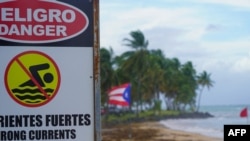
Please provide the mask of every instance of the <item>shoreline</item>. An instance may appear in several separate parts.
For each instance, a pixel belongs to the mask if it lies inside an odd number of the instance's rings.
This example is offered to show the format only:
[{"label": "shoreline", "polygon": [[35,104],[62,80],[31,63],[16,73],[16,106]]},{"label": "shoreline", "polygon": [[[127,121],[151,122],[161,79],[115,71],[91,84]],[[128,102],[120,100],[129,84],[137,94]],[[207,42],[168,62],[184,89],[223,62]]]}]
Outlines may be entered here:
[{"label": "shoreline", "polygon": [[194,133],[172,129],[171,129],[163,125],[158,121],[144,121],[146,122],[132,123],[124,124],[102,129],[102,141],[223,141],[223,138],[219,138],[211,137],[203,135],[196,133]]},{"label": "shoreline", "polygon": [[174,129],[167,127],[164,125],[160,123],[155,123],[158,124],[159,124],[163,126],[163,128],[167,128],[162,130],[164,131],[162,132],[166,131],[170,133],[169,134],[175,133],[173,134],[179,134],[181,136],[185,136],[185,138],[179,137],[176,141],[182,140],[181,141],[187,140],[194,141],[223,141],[223,138],[215,137],[210,136],[199,133],[192,132],[186,131],[175,129]]},{"label": "shoreline", "polygon": [[[213,115],[207,112],[195,112],[187,113],[183,112],[185,113],[181,113],[178,115],[160,115],[154,116],[156,115],[145,117],[136,117],[132,118],[122,121],[118,118],[106,123],[104,122],[101,123],[106,127],[110,127],[114,126],[118,124],[125,124],[132,123],[145,122],[158,121],[172,119],[202,119],[214,117]],[[117,114],[119,115],[117,116],[123,116],[121,115]]]}]

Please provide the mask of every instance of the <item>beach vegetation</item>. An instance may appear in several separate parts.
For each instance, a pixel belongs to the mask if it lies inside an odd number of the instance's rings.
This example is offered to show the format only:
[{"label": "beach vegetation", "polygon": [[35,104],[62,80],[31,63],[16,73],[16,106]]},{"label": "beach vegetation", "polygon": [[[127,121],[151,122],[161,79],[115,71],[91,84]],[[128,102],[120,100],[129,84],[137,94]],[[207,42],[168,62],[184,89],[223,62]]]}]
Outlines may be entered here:
[{"label": "beach vegetation", "polygon": [[197,82],[200,87],[199,88],[200,93],[199,94],[198,96],[197,107],[196,111],[199,111],[200,104],[201,98],[202,93],[205,87],[207,87],[207,89],[208,89],[213,86],[214,82],[211,78],[211,74],[210,74],[205,71],[201,72],[203,73],[199,73],[201,74],[197,76]]},{"label": "beach vegetation", "polygon": [[[162,115],[169,114],[171,110],[178,113],[187,112],[197,112],[200,104],[200,96],[197,102],[197,90],[200,95],[204,88],[205,87],[209,88],[213,86],[213,82],[210,74],[205,71],[198,73],[193,64],[192,61],[182,62],[176,57],[172,58],[167,58],[161,49],[148,50],[149,42],[140,30],[130,31],[129,37],[123,39],[123,46],[130,49],[119,55],[114,54],[112,47],[106,48],[102,46],[100,50],[101,84],[101,104],[108,113],[109,108],[108,99],[108,91],[114,86],[129,82],[131,85],[131,101],[129,109],[134,112],[128,113],[122,117],[132,116],[136,116],[136,118],[152,115]],[[110,114],[110,117],[105,120],[117,118],[117,115]],[[162,109],[163,102],[166,105],[166,109]]]},{"label": "beach vegetation", "polygon": [[180,111],[170,111],[166,110],[162,111],[160,117],[159,115],[157,116],[155,115],[155,111],[153,110],[147,110],[140,112],[140,116],[138,118],[137,115],[132,112],[119,112],[106,115],[103,115],[102,122],[104,124],[120,124],[136,122],[150,121],[154,121],[171,117],[176,117],[181,114]]}]

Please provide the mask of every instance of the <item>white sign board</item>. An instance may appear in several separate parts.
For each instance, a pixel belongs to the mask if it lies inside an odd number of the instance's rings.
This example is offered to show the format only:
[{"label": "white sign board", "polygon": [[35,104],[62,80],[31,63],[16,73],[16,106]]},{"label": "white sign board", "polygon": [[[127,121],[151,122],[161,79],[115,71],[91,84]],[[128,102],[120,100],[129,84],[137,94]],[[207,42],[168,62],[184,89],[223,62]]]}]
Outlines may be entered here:
[{"label": "white sign board", "polygon": [[12,1],[0,0],[0,73],[1,77],[0,88],[0,140],[11,140],[26,141],[31,140],[38,141],[64,140],[67,141],[92,141],[95,139],[94,134],[95,123],[94,112],[95,111],[93,67],[93,47],[94,43],[93,24],[93,2],[88,0],[73,0],[69,1],[43,0],[36,0],[28,1],[22,0]]}]

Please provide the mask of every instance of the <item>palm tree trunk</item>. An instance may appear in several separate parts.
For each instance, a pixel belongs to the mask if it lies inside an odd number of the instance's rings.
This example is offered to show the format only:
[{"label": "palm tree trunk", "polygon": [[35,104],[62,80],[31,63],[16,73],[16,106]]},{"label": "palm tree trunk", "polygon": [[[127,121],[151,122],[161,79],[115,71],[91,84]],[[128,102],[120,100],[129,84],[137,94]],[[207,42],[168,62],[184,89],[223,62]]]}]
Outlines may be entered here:
[{"label": "palm tree trunk", "polygon": [[202,92],[204,88],[205,87],[202,87],[198,96],[198,100],[196,112],[198,112],[199,111],[201,98]]}]

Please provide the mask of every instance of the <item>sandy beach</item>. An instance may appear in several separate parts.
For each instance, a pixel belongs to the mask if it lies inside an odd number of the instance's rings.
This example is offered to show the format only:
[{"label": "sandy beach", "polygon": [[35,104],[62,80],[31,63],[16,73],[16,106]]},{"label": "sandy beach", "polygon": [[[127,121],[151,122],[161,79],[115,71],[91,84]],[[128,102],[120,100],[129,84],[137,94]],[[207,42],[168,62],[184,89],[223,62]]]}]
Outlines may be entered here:
[{"label": "sandy beach", "polygon": [[175,130],[169,129],[162,125],[158,122],[142,122],[140,123],[134,123],[123,125],[119,125],[107,128],[108,127],[103,127],[102,132],[102,141],[223,141],[223,139],[217,138],[208,137],[203,135],[192,133]]}]

